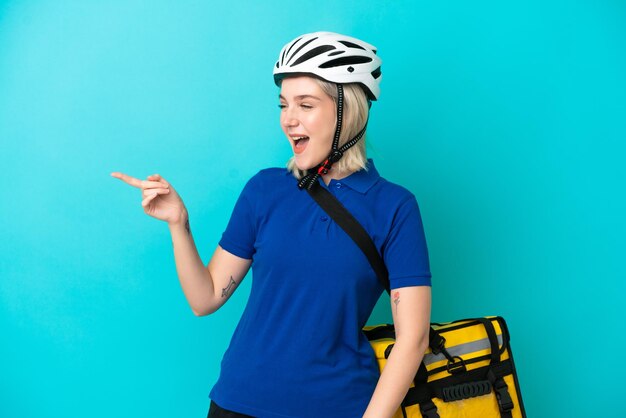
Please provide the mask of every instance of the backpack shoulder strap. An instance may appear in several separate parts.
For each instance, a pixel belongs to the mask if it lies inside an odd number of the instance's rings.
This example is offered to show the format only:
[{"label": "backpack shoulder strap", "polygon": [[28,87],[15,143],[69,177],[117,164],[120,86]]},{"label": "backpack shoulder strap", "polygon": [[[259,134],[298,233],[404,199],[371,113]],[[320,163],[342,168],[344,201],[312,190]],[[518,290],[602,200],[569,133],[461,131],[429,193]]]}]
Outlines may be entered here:
[{"label": "backpack shoulder strap", "polygon": [[377,276],[379,280],[388,293],[390,292],[390,284],[387,270],[383,260],[371,238],[363,227],[343,205],[327,190],[318,183],[311,188],[307,190],[310,195],[335,222],[347,233],[364,253]]},{"label": "backpack shoulder strap", "polygon": [[[376,273],[379,280],[388,293],[390,293],[390,284],[387,270],[383,260],[370,237],[363,227],[339,201],[329,192],[318,183],[311,188],[306,190],[319,205],[353,240],[365,254],[371,266]],[[429,345],[434,355],[444,351],[448,358],[451,358],[445,347],[445,339],[431,326],[429,330]]]}]

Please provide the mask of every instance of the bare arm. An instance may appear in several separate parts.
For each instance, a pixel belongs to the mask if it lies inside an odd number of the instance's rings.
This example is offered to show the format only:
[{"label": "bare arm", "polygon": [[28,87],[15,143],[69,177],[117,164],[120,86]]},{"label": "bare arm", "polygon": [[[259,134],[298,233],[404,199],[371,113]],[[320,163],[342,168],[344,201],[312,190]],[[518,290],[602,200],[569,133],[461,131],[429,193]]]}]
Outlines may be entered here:
[{"label": "bare arm", "polygon": [[227,301],[248,271],[251,264],[251,260],[244,259],[229,253],[218,246],[208,266],[204,266],[198,252],[192,235],[187,211],[180,197],[174,188],[163,178],[157,174],[152,175],[143,181],[119,172],[115,172],[110,175],[142,191],[142,205],[146,214],[168,223],[173,242],[175,263],[180,283],[184,293],[193,312],[198,316],[210,314],[218,309]]},{"label": "bare arm", "polygon": [[251,265],[251,260],[238,257],[226,251],[218,245],[208,265],[204,266],[200,258],[192,236],[187,216],[185,222],[169,225],[173,243],[176,268],[181,286],[191,308],[195,315],[199,316],[211,314],[221,307],[230,297],[246,275]]},{"label": "bare arm", "polygon": [[427,286],[415,286],[392,290],[390,298],[393,318],[396,332],[396,341],[365,413],[363,418],[390,418],[399,407],[409,388],[416,374],[428,344],[431,302],[431,288]]}]

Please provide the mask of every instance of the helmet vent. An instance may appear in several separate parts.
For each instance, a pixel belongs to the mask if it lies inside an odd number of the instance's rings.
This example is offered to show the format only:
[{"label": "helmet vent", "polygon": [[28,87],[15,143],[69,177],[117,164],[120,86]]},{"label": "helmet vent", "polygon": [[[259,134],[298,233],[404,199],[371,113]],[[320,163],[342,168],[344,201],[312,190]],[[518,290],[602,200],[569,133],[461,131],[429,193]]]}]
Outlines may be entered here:
[{"label": "helmet vent", "polygon": [[286,64],[290,64],[289,63],[298,52],[307,45],[317,39],[319,38],[315,37],[302,44],[291,56],[286,63]]},{"label": "helmet vent", "polygon": [[381,75],[381,67],[378,67],[378,68],[371,72],[371,74],[374,79],[378,79]]},{"label": "helmet vent", "polygon": [[367,63],[372,61],[372,58],[364,56],[350,56],[346,57],[342,57],[332,60],[328,61],[324,63],[319,66],[321,68],[331,68],[346,65],[351,65]]},{"label": "helmet vent", "polygon": [[323,45],[315,48],[307,52],[297,59],[294,63],[290,65],[292,67],[297,65],[308,60],[317,56],[325,52],[336,49],[333,45]]},{"label": "helmet vent", "polygon": [[338,41],[338,42],[350,48],[355,48],[363,50],[365,50],[366,49],[361,46],[356,44],[348,41],[342,40]]},{"label": "helmet vent", "polygon": [[341,50],[339,51],[335,51],[328,54],[328,56],[333,56],[341,54],[342,54],[346,51]]},{"label": "helmet vent", "polygon": [[285,55],[288,55],[291,50],[302,38],[301,36],[300,38],[296,39],[290,46],[286,51],[284,51],[282,56],[281,63],[285,62],[284,61]]}]

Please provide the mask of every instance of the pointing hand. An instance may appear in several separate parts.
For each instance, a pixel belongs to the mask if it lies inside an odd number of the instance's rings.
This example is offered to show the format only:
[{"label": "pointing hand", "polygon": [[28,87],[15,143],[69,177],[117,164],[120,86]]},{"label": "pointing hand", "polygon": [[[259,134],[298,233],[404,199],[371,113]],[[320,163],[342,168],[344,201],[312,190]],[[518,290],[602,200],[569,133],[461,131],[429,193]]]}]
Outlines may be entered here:
[{"label": "pointing hand", "polygon": [[179,195],[169,183],[158,174],[148,176],[146,180],[141,180],[119,172],[112,172],[111,176],[119,179],[132,186],[141,190],[143,199],[142,204],[145,213],[157,219],[165,221],[169,224],[183,223],[187,221],[187,212],[183,202]]}]

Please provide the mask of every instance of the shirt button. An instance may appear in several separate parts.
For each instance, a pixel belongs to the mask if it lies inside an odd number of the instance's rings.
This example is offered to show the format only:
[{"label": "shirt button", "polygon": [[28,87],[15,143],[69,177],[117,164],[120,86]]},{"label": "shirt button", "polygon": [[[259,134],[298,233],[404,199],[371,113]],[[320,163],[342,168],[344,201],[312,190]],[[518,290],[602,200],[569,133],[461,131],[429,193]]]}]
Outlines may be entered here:
[{"label": "shirt button", "polygon": [[321,221],[325,221],[324,222],[328,220],[328,217],[326,216],[321,216],[320,219]]},{"label": "shirt button", "polygon": [[337,184],[336,182],[336,188],[338,188],[338,189],[342,187],[342,185],[339,181]]}]

